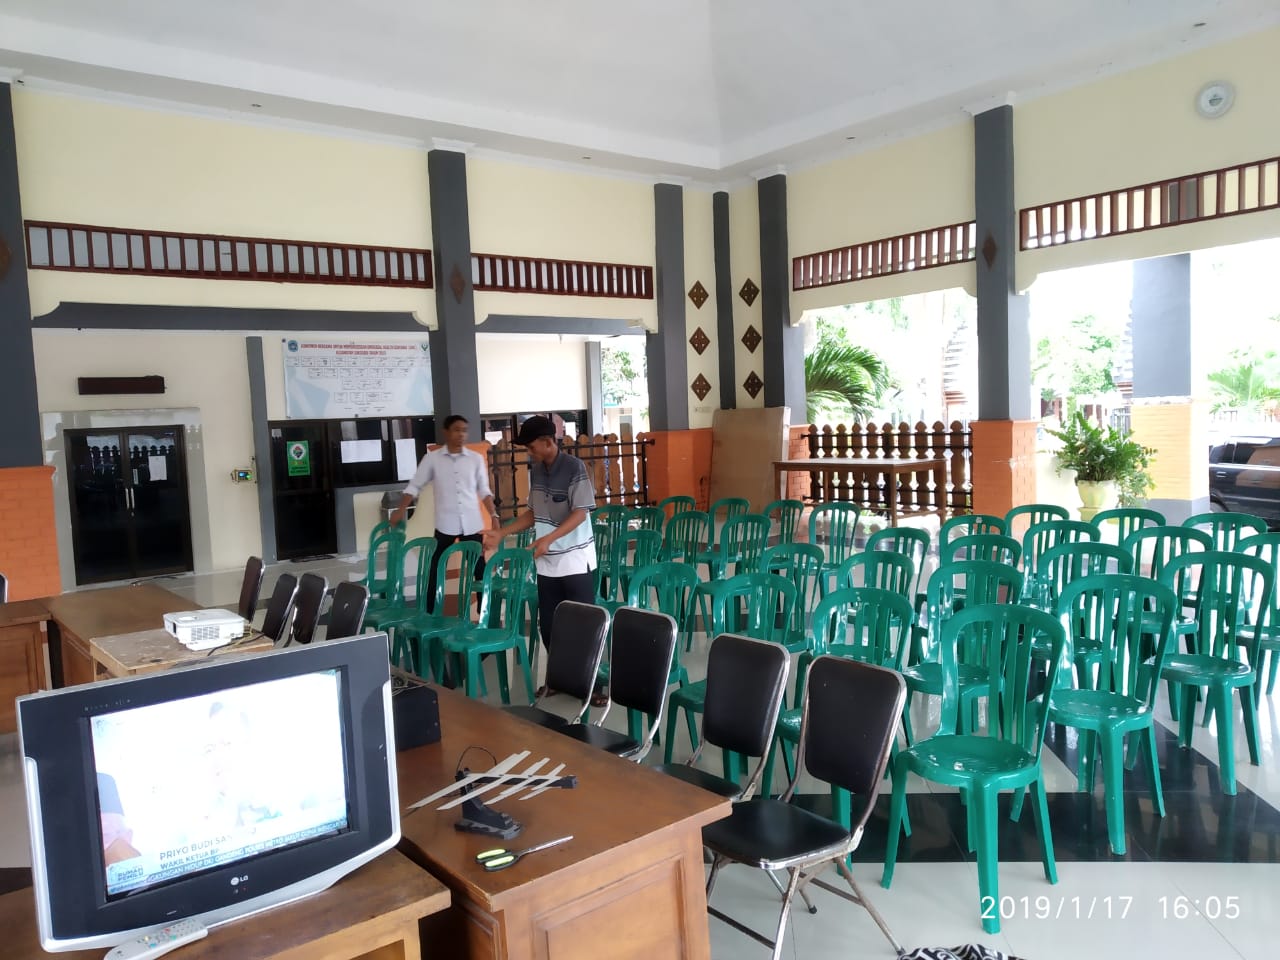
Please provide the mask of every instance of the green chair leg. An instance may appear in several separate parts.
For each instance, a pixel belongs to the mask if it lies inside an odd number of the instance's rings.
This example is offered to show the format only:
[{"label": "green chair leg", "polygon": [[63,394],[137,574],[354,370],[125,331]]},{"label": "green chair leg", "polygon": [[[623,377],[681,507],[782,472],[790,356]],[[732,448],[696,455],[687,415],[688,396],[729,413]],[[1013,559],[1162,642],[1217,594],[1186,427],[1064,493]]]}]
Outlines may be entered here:
[{"label": "green chair leg", "polygon": [[[510,705],[510,691],[508,667],[506,658],[503,652],[499,652],[495,655],[499,684],[499,692],[501,700],[504,705]],[[482,669],[479,654],[473,657],[469,655],[468,660],[469,670],[473,661],[476,669]]]},{"label": "green chair leg", "polygon": [[895,869],[901,836],[901,825],[905,809],[907,772],[905,763],[895,763],[892,793],[889,815],[886,851],[881,881],[881,886],[886,889],[890,889]]},{"label": "green chair leg", "polygon": [[1126,852],[1126,843],[1124,819],[1123,772],[1123,737],[1117,730],[1111,729],[1103,732],[1099,738],[1101,746],[1104,788],[1104,797],[1110,846],[1114,854],[1123,856]]},{"label": "green chair leg", "polygon": [[982,924],[985,932],[996,935],[1000,930],[1000,900],[998,890],[997,791],[976,786],[971,792],[968,814],[971,835],[976,833],[976,850]]},{"label": "green chair leg", "polygon": [[1280,652],[1272,651],[1267,654],[1267,659],[1269,659],[1269,670],[1266,694],[1271,697],[1275,687],[1277,676],[1278,666],[1280,666]]},{"label": "green chair leg", "polygon": [[[1245,685],[1238,689],[1245,723],[1245,733],[1249,751],[1251,765],[1258,766],[1260,762],[1259,751],[1259,741],[1260,733],[1258,725],[1257,694],[1256,689],[1250,685]],[[1229,705],[1230,697],[1228,692],[1226,699]]]},{"label": "green chair leg", "polygon": [[1042,862],[1046,880],[1052,884],[1056,884],[1058,880],[1052,836],[1049,822],[1047,802],[1047,795],[1042,777],[1031,786],[1035,796],[1034,810],[1037,830],[1040,837],[1042,848]]},{"label": "green chair leg", "polygon": [[1165,808],[1163,798],[1161,777],[1156,747],[1156,731],[1153,723],[1147,730],[1146,741],[1146,752],[1148,759],[1148,776],[1151,786],[1153,803],[1159,816],[1165,816]]},{"label": "green chair leg", "polygon": [[[1235,768],[1234,717],[1229,698],[1228,688],[1223,684],[1216,684],[1209,691],[1209,702],[1216,707],[1218,715],[1217,734],[1221,788],[1225,795],[1235,796],[1237,792]],[[1184,708],[1191,707],[1194,702],[1189,699]]]}]

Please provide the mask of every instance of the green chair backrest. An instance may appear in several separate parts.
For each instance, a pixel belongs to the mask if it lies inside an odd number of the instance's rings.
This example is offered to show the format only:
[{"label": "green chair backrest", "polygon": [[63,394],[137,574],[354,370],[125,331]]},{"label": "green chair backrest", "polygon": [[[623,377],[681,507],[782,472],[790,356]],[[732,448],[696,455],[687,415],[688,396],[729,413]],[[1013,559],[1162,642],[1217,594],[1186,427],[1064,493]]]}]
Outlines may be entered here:
[{"label": "green chair backrest", "polygon": [[1230,551],[1235,549],[1239,541],[1253,535],[1267,532],[1267,522],[1258,516],[1241,513],[1205,513],[1192,516],[1183,522],[1182,526],[1206,532],[1211,538],[1214,550]]},{"label": "green chair backrest", "polygon": [[[414,603],[417,613],[427,612],[428,586],[437,541],[432,536],[415,538],[404,542],[401,553],[403,566],[413,565],[414,573],[415,592]],[[403,602],[405,591],[401,590],[401,596],[396,602]]]},{"label": "green chair backrest", "polygon": [[595,508],[590,515],[593,524],[602,524],[607,526],[613,538],[621,537],[628,527],[633,514],[633,507],[617,504],[606,504]]},{"label": "green chair backrest", "polygon": [[939,551],[951,540],[960,536],[979,534],[1003,534],[1007,531],[1002,517],[982,514],[962,514],[951,518],[942,524],[939,535]]},{"label": "green chair backrest", "polygon": [[1014,507],[1007,512],[1004,518],[1005,529],[1001,532],[1019,539],[1030,526],[1053,520],[1070,520],[1071,514],[1066,508],[1056,504],[1032,503]]},{"label": "green chair backrest", "polygon": [[767,517],[749,514],[732,517],[722,528],[719,545],[725,563],[734,562],[734,574],[761,571],[761,557],[767,547],[771,525]]},{"label": "green chair backrest", "polygon": [[[457,541],[443,551],[437,563],[435,610],[437,615],[443,615],[445,598],[448,594],[448,570],[456,564],[457,570],[454,594],[457,601],[456,618],[467,619],[470,599],[478,589],[475,576],[475,568],[483,553],[482,544],[472,541]],[[423,589],[425,594],[425,581],[420,577],[419,583],[424,584]],[[527,551],[519,551],[531,556]]]},{"label": "green chair backrest", "polygon": [[[401,552],[404,542],[404,529],[386,527],[375,536],[371,536],[367,558],[367,570],[363,582],[371,596],[383,597],[392,602],[399,602],[403,592],[403,569],[401,561]],[[379,566],[383,567],[384,573],[379,575]]]},{"label": "green chair backrest", "polygon": [[[1270,532],[1246,538],[1237,544],[1236,552],[1261,559],[1274,571],[1280,571],[1280,532]],[[1274,634],[1280,630],[1280,589],[1273,583],[1270,605],[1264,623]]]},{"label": "green chair backrest", "polygon": [[1037,604],[1043,609],[1054,609],[1066,586],[1082,578],[1105,574],[1130,574],[1132,570],[1132,556],[1123,548],[1114,544],[1092,541],[1061,543],[1044,551],[1039,557],[1033,573],[1045,592]]},{"label": "green chair backrest", "polygon": [[709,631],[713,636],[723,632],[735,632],[766,641],[780,641],[784,639],[788,626],[791,622],[796,598],[796,588],[789,579],[775,574],[763,573],[743,573],[730,578],[725,584],[722,609],[710,619],[728,627]]},{"label": "green chair backrest", "polygon": [[673,495],[664,498],[658,502],[657,506],[664,511],[664,515],[673,516],[678,513],[695,510],[697,505],[694,497],[687,495]]},{"label": "green chair backrest", "polygon": [[820,577],[824,556],[820,547],[807,543],[782,543],[766,549],[761,559],[760,567],[763,572],[778,574],[791,580],[796,588],[796,600],[790,629],[794,632],[803,631],[819,595]]},{"label": "green chair backrest", "polygon": [[1163,514],[1153,509],[1130,507],[1120,507],[1101,511],[1094,515],[1089,522],[1099,528],[1100,532],[1106,530],[1108,524],[1114,524],[1116,531],[1116,543],[1121,544],[1134,532],[1145,527],[1166,525],[1167,521]]},{"label": "green chair backrest", "polygon": [[915,573],[911,587],[911,596],[919,595],[931,538],[928,531],[915,527],[900,527],[886,527],[870,535],[865,542],[865,551],[881,550],[892,551],[906,556],[913,562]]},{"label": "green chair backrest", "polygon": [[609,585],[609,596],[600,598],[605,600],[616,599],[625,600],[628,594],[628,584],[630,576],[638,569],[658,563],[662,545],[662,536],[658,531],[640,529],[628,531],[612,545],[611,567],[612,575]]},{"label": "green chair backrest", "polygon": [[655,506],[644,506],[633,509],[631,519],[638,524],[640,529],[652,530],[661,534],[666,521],[666,514],[662,508]]},{"label": "green chair backrest", "polygon": [[1212,549],[1212,540],[1208,533],[1187,527],[1165,525],[1141,528],[1130,535],[1121,545],[1131,556],[1133,562],[1132,573],[1159,580],[1167,563],[1176,557],[1193,552],[1202,552]]},{"label": "green chair backrest", "polygon": [[844,502],[819,503],[812,509],[809,519],[809,542],[824,547],[824,569],[835,570],[854,553],[856,532],[860,509],[856,504]]},{"label": "green chair backrest", "polygon": [[814,612],[812,630],[814,656],[829,653],[899,670],[903,669],[913,620],[912,604],[900,593],[869,587],[843,587],[831,592],[820,601]]},{"label": "green chair backrest", "polygon": [[712,502],[707,511],[711,525],[710,543],[718,542],[718,535],[721,528],[730,520],[735,517],[747,514],[750,509],[750,503],[746,498],[736,497],[725,497]]},{"label": "green chair backrest", "polygon": [[1206,552],[1190,553],[1171,559],[1162,572],[1160,581],[1182,599],[1189,587],[1195,612],[1197,653],[1230,659],[1238,656],[1237,641],[1241,627],[1260,623],[1270,607],[1274,580],[1274,568],[1262,557],[1235,552],[1210,550]]},{"label": "green chair backrest", "polygon": [[[1101,662],[1095,688],[1141,699],[1152,708],[1160,685],[1140,672],[1145,658],[1154,656],[1152,677],[1159,677],[1166,656],[1173,645],[1173,624],[1178,611],[1178,599],[1168,587],[1147,578],[1117,573],[1101,573],[1078,578],[1066,585],[1057,601],[1056,611],[1070,641],[1091,640],[1101,651]],[[1156,639],[1154,651],[1148,650],[1152,634]]]},{"label": "green chair backrest", "polygon": [[990,533],[986,534],[973,534],[957,537],[939,546],[939,565],[962,560],[985,560],[1017,566],[1021,553],[1021,547],[1015,539],[1001,534]]},{"label": "green chair backrest", "polygon": [[[935,640],[942,635],[943,626],[949,621],[957,610],[973,605],[1014,603],[1021,594],[1023,583],[1023,574],[1015,566],[986,560],[964,560],[940,565],[930,577],[926,593],[926,620],[929,640]],[[937,659],[937,644],[925,650],[926,659]]]},{"label": "green chair backrest", "polygon": [[795,543],[799,520],[803,512],[804,506],[801,501],[792,499],[774,500],[764,508],[762,514],[770,519],[771,523],[777,523],[777,534],[779,543]]},{"label": "green chair backrest", "polygon": [[1026,532],[1022,541],[1022,564],[1025,571],[1035,571],[1038,558],[1045,550],[1063,543],[1090,541],[1097,541],[1100,537],[1100,530],[1092,524],[1080,520],[1058,519],[1033,524]]},{"label": "green chair backrest", "polygon": [[966,607],[944,622],[940,644],[943,681],[940,734],[957,732],[960,707],[959,663],[984,667],[987,698],[987,735],[1022,747],[1039,760],[1045,732],[1050,696],[1031,696],[1035,645],[1050,651],[1044,690],[1055,690],[1066,646],[1066,632],[1060,619],[1049,613],[1017,604],[985,603]]},{"label": "green chair backrest", "polygon": [[876,551],[868,550],[849,558],[837,570],[836,583],[841,587],[875,588],[890,591],[910,598],[915,576],[915,569],[911,559],[904,555],[884,550]]},{"label": "green chair backrest", "polygon": [[668,520],[664,529],[662,554],[663,560],[679,560],[692,563],[695,557],[708,546],[710,533],[710,518],[706,512],[689,510],[676,514]]},{"label": "green chair backrest", "polygon": [[527,549],[531,548],[535,535],[535,528],[531,526],[518,532],[515,541],[515,547],[521,549]]},{"label": "green chair backrest", "polygon": [[526,588],[534,561],[530,551],[514,548],[500,549],[487,560],[480,588],[481,600],[479,624],[490,627],[502,627],[514,634],[521,624],[521,608],[525,601]]},{"label": "green chair backrest", "polygon": [[627,593],[627,605],[643,609],[660,611],[672,617],[682,632],[690,629],[695,595],[700,579],[693,565],[678,562],[669,561],[653,563],[637,569],[630,578]]}]

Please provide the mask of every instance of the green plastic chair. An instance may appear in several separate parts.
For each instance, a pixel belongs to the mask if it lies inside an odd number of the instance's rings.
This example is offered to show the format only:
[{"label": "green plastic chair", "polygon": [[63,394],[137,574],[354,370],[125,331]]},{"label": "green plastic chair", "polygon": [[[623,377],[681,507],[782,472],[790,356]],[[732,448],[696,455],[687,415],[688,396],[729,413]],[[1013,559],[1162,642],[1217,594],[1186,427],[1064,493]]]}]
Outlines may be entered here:
[{"label": "green plastic chair", "polygon": [[1163,514],[1153,509],[1130,507],[1120,507],[1098,512],[1088,521],[1099,528],[1100,534],[1112,526],[1116,529],[1116,544],[1123,544],[1128,536],[1140,529],[1153,526],[1164,526],[1167,522]]},{"label": "green plastic chair", "polygon": [[403,574],[393,594],[383,599],[371,599],[368,604],[363,625],[375,630],[381,630],[391,624],[401,622],[414,616],[419,612],[426,612],[425,597],[427,581],[423,577],[424,572],[429,575],[430,566],[436,547],[436,540],[431,536],[415,538],[404,543],[400,550],[400,563],[402,567],[411,566],[415,571],[416,590],[413,603],[406,601]]},{"label": "green plastic chair", "polygon": [[[998,793],[1031,786],[1045,878],[1055,884],[1057,877],[1041,762],[1049,697],[1030,698],[1032,646],[1039,639],[1052,648],[1047,689],[1054,690],[1067,638],[1062,623],[1049,613],[1014,604],[979,604],[966,607],[944,622],[941,638],[942,718],[939,734],[900,751],[892,762],[893,789],[889,815],[888,838],[882,885],[889,889],[896,865],[906,801],[906,782],[910,773],[939,784],[958,787],[966,801],[969,845],[977,857],[980,914],[984,930],[992,935],[1000,931],[1000,910],[989,907],[1001,903],[998,886]],[[956,733],[965,711],[960,674],[963,648],[985,647],[981,685],[990,705],[986,734]]]},{"label": "green plastic chair", "polygon": [[1026,529],[1037,524],[1054,520],[1071,520],[1070,512],[1066,508],[1055,504],[1033,503],[1016,506],[1009,510],[1004,517],[1004,533],[1017,539],[1024,534]]},{"label": "green plastic chair", "polygon": [[839,568],[856,550],[855,539],[860,510],[856,504],[844,502],[830,502],[817,504],[809,515],[808,541],[812,544],[823,546],[824,559],[819,588],[822,594],[826,593]]},{"label": "green plastic chair", "polygon": [[[404,544],[404,527],[393,528],[388,525],[376,534],[371,535],[367,557],[367,568],[363,583],[368,590],[371,599],[398,600],[403,589],[403,566],[401,562],[401,550]],[[384,572],[379,572],[380,566]]]},{"label": "green plastic chair", "polygon": [[[1058,544],[1041,554],[1035,574],[1038,586],[1036,595],[1023,601],[1047,612],[1057,612],[1059,599],[1070,584],[1087,577],[1108,574],[1130,574],[1132,569],[1131,557],[1124,549],[1114,544],[1090,541]],[[1076,671],[1076,683],[1080,689],[1094,688],[1093,671],[1101,661],[1102,649],[1089,636],[1069,633],[1072,660]],[[1035,654],[1043,660],[1048,660],[1048,649],[1038,648]]]},{"label": "green plastic chair", "polygon": [[923,591],[925,563],[929,551],[931,538],[928,531],[915,527],[900,527],[887,527],[870,535],[865,542],[865,551],[886,550],[906,555],[913,562],[915,574],[910,593],[913,602],[918,610],[923,608],[925,598]]},{"label": "green plastic chair", "polygon": [[1241,513],[1205,513],[1192,516],[1185,520],[1182,526],[1207,533],[1211,538],[1214,550],[1223,551],[1234,551],[1240,541],[1253,535],[1266,533],[1268,528],[1265,520],[1253,515]]},{"label": "green plastic chair", "polygon": [[613,543],[609,566],[614,572],[607,582],[607,590],[598,590],[596,603],[613,613],[620,607],[629,604],[627,600],[629,579],[637,570],[658,563],[662,545],[662,535],[656,531],[640,529],[628,531]]},{"label": "green plastic chair", "polygon": [[1144,747],[1153,805],[1159,817],[1165,813],[1156,746],[1154,707],[1158,685],[1138,676],[1148,649],[1154,641],[1151,670],[1158,676],[1173,641],[1172,629],[1178,601],[1169,588],[1145,578],[1122,574],[1098,574],[1077,579],[1066,586],[1058,603],[1058,613],[1069,638],[1077,644],[1085,640],[1099,652],[1100,667],[1096,685],[1089,689],[1061,689],[1052,691],[1049,720],[1081,730],[1077,777],[1079,790],[1092,793],[1096,779],[1095,750],[1101,752],[1109,840],[1113,854],[1124,855],[1126,851],[1123,780],[1125,738],[1133,735],[1132,747]]},{"label": "green plastic chair", "polygon": [[515,548],[522,549],[530,549],[535,538],[535,527],[531,526],[518,532],[515,538]]},{"label": "green plastic chair", "polygon": [[[1195,581],[1196,632],[1192,635],[1192,652],[1169,652],[1158,677],[1182,688],[1179,722],[1179,740],[1182,747],[1190,749],[1197,687],[1208,691],[1208,707],[1216,716],[1220,783],[1224,795],[1236,795],[1234,720],[1229,693],[1234,688],[1239,694],[1250,760],[1255,767],[1260,762],[1256,690],[1257,674],[1252,666],[1237,659],[1241,628],[1250,623],[1259,623],[1271,601],[1275,569],[1262,558],[1234,552],[1210,551],[1179,556],[1167,563],[1159,581],[1179,595],[1185,574]],[[1154,674],[1156,664],[1150,659],[1145,666]]]},{"label": "green plastic chair", "polygon": [[912,585],[915,579],[915,570],[911,560],[904,555],[887,551],[872,551],[868,550],[849,558],[839,568],[836,578],[837,588],[856,587],[870,587],[892,591],[912,601]]},{"label": "green plastic chair", "polygon": [[1001,534],[988,533],[964,535],[954,538],[939,547],[939,564],[942,565],[962,560],[984,560],[1014,566],[1018,565],[1022,548],[1015,539]]},{"label": "green plastic chair", "polygon": [[612,582],[614,575],[613,561],[615,556],[615,546],[628,531],[633,509],[623,505],[612,504],[595,508],[590,517],[597,555],[597,565],[595,571],[595,582],[598,595],[605,595],[614,592]]},{"label": "green plastic chair", "polygon": [[698,554],[694,564],[706,564],[708,571],[708,582],[720,580],[728,575],[729,564],[733,564],[733,575],[759,571],[761,558],[768,545],[770,523],[767,517],[750,514],[743,514],[732,517],[720,529],[719,541]]},{"label": "green plastic chair", "polygon": [[696,510],[696,502],[694,497],[686,495],[673,495],[664,498],[658,502],[657,506],[664,511],[664,515],[669,517],[683,512]]},{"label": "green plastic chair", "polygon": [[[1253,666],[1258,676],[1257,687],[1260,692],[1264,670],[1269,665],[1266,695],[1271,696],[1275,685],[1277,673],[1277,665],[1280,661],[1280,590],[1273,585],[1270,605],[1258,622],[1247,623],[1238,629],[1238,640],[1246,650],[1248,662]],[[1252,536],[1243,540],[1237,545],[1237,552],[1262,559],[1274,570],[1280,570],[1280,531]]]},{"label": "green plastic chair", "polygon": [[1084,521],[1066,519],[1045,521],[1033,524],[1026,532],[1022,541],[1021,565],[1024,572],[1024,601],[1032,603],[1041,591],[1036,574],[1039,557],[1047,550],[1062,543],[1094,542],[1100,538],[1100,532],[1097,527]]},{"label": "green plastic chair", "polygon": [[764,572],[776,574],[790,579],[796,588],[796,597],[791,622],[787,627],[787,636],[783,643],[789,650],[807,641],[809,619],[818,601],[819,583],[823,554],[822,549],[810,543],[783,543],[767,549],[761,559],[760,567]]},{"label": "green plastic chair", "polygon": [[693,565],[698,555],[705,550],[709,542],[710,532],[710,519],[707,513],[689,510],[675,515],[667,521],[663,535],[662,559],[668,561],[680,561]]},{"label": "green plastic chair", "polygon": [[[536,699],[529,659],[519,631],[524,605],[525,584],[529,581],[534,559],[529,552],[517,549],[504,549],[497,552],[487,561],[481,586],[481,605],[478,623],[462,622],[441,637],[441,649],[461,666],[468,698],[480,696],[481,658],[484,653],[502,654],[511,649],[523,672],[529,703]],[[497,656],[500,697],[504,704],[511,704],[506,656]]]},{"label": "green plastic chair", "polygon": [[711,524],[711,528],[708,543],[718,542],[719,531],[730,519],[747,514],[750,510],[750,503],[746,498],[736,497],[725,497],[711,503],[707,511]]},{"label": "green plastic chair", "polygon": [[[714,637],[729,632],[771,642],[779,642],[786,638],[786,625],[790,622],[796,589],[791,581],[779,575],[764,573],[743,573],[715,585],[726,588],[708,592],[709,583],[700,583],[695,593],[695,600],[709,636]],[[678,712],[684,710],[694,750],[698,745],[694,715],[702,712],[705,699],[705,680],[687,685],[672,693],[669,699],[666,729],[665,763],[671,763]]]},{"label": "green plastic chair", "polygon": [[[425,670],[430,668],[432,677],[439,683],[447,682],[439,639],[469,619],[471,600],[477,590],[475,567],[483,552],[482,545],[473,541],[458,541],[446,548],[437,562],[435,613],[427,613],[425,578],[420,569],[418,582],[423,585],[418,594],[415,615],[405,620],[384,625],[392,631],[392,662],[399,662],[408,650],[420,676],[427,676]],[[453,590],[455,612],[445,613],[446,600],[449,595],[448,571],[456,567]]]},{"label": "green plastic chair", "polygon": [[1005,534],[1006,530],[1004,519],[997,516],[982,514],[962,514],[950,518],[941,525],[938,542],[939,551],[954,538],[977,534]]},{"label": "green plastic chair", "polygon": [[777,540],[778,544],[796,543],[797,528],[805,506],[801,501],[792,499],[774,500],[760,512],[771,520],[771,525],[776,524]]},{"label": "green plastic chair", "polygon": [[655,506],[642,506],[632,510],[631,520],[640,529],[651,530],[661,534],[666,522],[666,514],[662,508]]}]

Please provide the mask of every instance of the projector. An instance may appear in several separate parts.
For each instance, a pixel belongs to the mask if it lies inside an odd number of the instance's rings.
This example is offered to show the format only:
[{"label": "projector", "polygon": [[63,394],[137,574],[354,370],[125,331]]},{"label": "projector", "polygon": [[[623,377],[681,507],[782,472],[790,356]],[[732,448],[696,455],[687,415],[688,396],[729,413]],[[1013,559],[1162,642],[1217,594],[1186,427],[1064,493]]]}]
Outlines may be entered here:
[{"label": "projector", "polygon": [[224,609],[201,609],[190,611],[164,613],[165,629],[187,648],[193,650],[209,649],[223,645],[244,635],[247,623],[241,616]]}]

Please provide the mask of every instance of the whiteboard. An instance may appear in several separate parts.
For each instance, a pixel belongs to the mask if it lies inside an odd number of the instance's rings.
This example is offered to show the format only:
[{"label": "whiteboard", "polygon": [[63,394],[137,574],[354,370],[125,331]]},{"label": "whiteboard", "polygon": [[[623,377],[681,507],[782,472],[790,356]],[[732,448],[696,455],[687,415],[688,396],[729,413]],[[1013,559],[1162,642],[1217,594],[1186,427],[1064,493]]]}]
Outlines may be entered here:
[{"label": "whiteboard", "polygon": [[334,419],[367,417],[432,415],[434,411],[428,341],[364,341],[344,342],[283,340],[284,381],[287,419]]}]

